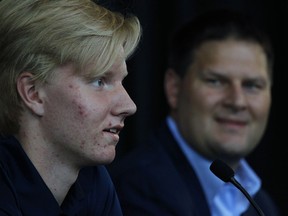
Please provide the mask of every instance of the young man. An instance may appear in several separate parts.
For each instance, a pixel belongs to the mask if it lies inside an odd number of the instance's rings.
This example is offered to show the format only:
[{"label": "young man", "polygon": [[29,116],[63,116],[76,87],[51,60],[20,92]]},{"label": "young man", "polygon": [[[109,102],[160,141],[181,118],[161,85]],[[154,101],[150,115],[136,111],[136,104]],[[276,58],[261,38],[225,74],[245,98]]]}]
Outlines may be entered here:
[{"label": "young man", "polygon": [[159,129],[146,140],[146,149],[136,150],[121,161],[111,167],[111,172],[125,216],[143,215],[204,216],[258,216],[257,212],[242,193],[231,184],[223,182],[212,173],[209,168],[214,159],[221,159],[234,169],[235,177],[255,200],[266,215],[273,216],[278,215],[276,206],[261,186],[261,180],[248,164],[245,157],[256,148],[265,130],[267,124],[271,102],[272,69],[273,65],[272,51],[268,39],[246,20],[236,13],[220,10],[204,14],[181,28],[174,37],[170,49],[169,66],[166,72],[164,84],[168,103],[170,107],[170,113]]},{"label": "young man", "polygon": [[0,5],[0,129],[1,138],[0,143],[0,215],[27,216],[86,215],[123,215],[115,190],[107,171],[103,165],[112,162],[115,156],[115,147],[119,139],[119,133],[123,129],[125,118],[135,113],[136,107],[121,83],[127,75],[126,60],[134,51],[139,41],[141,29],[138,19],[133,16],[125,18],[120,14],[112,12],[88,0],[1,0]]}]

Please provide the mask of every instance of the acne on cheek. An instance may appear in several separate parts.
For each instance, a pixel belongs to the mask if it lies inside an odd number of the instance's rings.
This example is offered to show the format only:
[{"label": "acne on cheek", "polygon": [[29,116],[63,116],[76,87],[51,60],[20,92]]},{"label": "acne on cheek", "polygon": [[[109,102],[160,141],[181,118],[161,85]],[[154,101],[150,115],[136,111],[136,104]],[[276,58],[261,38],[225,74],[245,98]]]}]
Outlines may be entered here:
[{"label": "acne on cheek", "polygon": [[82,107],[84,106],[78,105],[78,113],[79,113],[81,117],[82,115],[85,119],[87,117],[87,113],[86,113],[84,108]]},{"label": "acne on cheek", "polygon": [[[79,115],[83,117],[87,117],[87,112],[86,114],[85,109],[82,104],[78,102],[77,103],[77,98],[75,100],[74,98],[72,102],[76,107],[77,105],[78,113]],[[69,83],[68,88],[72,90],[70,91],[76,91],[80,88],[79,87],[72,85],[74,84],[70,84]],[[81,102],[81,97],[76,95],[75,96],[76,98],[77,96],[80,102]]]},{"label": "acne on cheek", "polygon": [[78,125],[84,125],[86,120],[88,116],[88,112],[87,114],[85,107],[76,99],[73,99],[71,102],[70,106],[67,111],[70,113],[70,119],[72,116],[72,119],[71,120],[78,123]]},{"label": "acne on cheek", "polygon": [[85,143],[87,142],[83,141],[82,141],[80,145],[80,149],[84,149],[85,147]]}]

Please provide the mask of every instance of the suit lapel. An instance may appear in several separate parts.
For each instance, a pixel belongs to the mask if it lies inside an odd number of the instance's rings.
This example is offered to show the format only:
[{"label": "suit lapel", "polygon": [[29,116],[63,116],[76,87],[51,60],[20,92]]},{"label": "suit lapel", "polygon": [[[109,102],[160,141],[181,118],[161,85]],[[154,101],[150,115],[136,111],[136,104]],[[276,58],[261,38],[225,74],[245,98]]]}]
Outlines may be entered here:
[{"label": "suit lapel", "polygon": [[202,216],[206,216],[211,215],[210,212],[207,201],[205,197],[204,192],[200,183],[193,169],[190,165],[188,161],[176,142],[169,129],[166,123],[160,129],[159,138],[164,141],[160,142],[166,144],[164,148],[171,159],[177,170],[182,179],[185,183],[193,201],[190,205],[194,205],[194,209],[197,211],[197,215]]}]

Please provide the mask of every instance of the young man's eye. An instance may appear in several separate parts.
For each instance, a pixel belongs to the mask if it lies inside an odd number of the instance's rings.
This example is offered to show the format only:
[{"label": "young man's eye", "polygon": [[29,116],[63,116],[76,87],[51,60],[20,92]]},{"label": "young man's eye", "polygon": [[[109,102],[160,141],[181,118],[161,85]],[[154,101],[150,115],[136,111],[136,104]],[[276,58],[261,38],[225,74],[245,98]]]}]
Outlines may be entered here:
[{"label": "young man's eye", "polygon": [[100,79],[95,79],[97,80],[93,81],[93,85],[97,87],[101,87],[105,85],[103,84],[105,84],[103,79],[102,78],[98,78]]}]

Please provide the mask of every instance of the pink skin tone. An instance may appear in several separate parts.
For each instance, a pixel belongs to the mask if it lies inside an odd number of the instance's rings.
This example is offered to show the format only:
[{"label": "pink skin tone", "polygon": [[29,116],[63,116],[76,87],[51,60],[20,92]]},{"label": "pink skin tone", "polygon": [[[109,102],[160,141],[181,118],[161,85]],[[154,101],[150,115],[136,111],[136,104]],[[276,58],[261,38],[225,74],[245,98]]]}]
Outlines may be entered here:
[{"label": "pink skin tone", "polygon": [[231,39],[222,41],[212,41],[202,44],[197,50],[194,63],[190,67],[186,75],[182,80],[171,70],[167,70],[165,85],[167,96],[171,109],[171,114],[178,124],[180,131],[189,144],[203,155],[209,159],[221,158],[229,162],[231,166],[235,168],[238,160],[252,151],[258,144],[265,130],[267,124],[271,102],[271,83],[268,73],[267,60],[261,47],[254,43]]},{"label": "pink skin tone", "polygon": [[115,158],[115,147],[119,140],[119,133],[124,126],[124,119],[136,112],[136,106],[130,98],[122,85],[122,81],[127,74],[126,66],[123,60],[115,63],[111,69],[101,77],[90,83],[80,77],[72,75],[73,68],[69,65],[59,69],[59,75],[53,84],[45,86],[45,114],[41,119],[44,135],[50,139],[52,145],[58,153],[61,152],[61,159],[66,155],[68,160],[80,165],[86,165],[87,163],[96,164],[110,163]]},{"label": "pink skin tone", "polygon": [[122,50],[111,68],[101,76],[92,81],[88,81],[77,74],[71,63],[55,69],[55,76],[47,81],[44,85],[40,85],[31,80],[33,74],[29,72],[24,72],[19,75],[17,82],[17,87],[24,108],[21,117],[20,131],[16,136],[30,159],[59,204],[63,201],[69,189],[76,179],[79,171],[82,167],[93,165],[106,164],[112,162],[115,157],[115,149],[119,139],[119,133],[124,128],[124,119],[136,112],[136,106],[127,93],[122,84],[123,79],[128,75],[125,59]]}]

